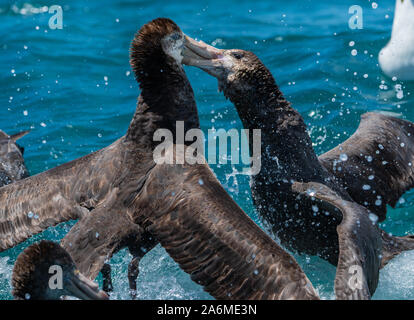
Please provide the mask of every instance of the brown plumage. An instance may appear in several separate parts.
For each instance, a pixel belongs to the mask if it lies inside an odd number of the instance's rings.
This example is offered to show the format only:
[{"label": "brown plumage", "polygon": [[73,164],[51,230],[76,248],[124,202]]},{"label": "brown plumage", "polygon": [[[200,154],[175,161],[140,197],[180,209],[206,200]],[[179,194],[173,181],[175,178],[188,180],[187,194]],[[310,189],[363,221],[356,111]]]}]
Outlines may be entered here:
[{"label": "brown plumage", "polygon": [[24,162],[23,156],[24,148],[18,145],[16,141],[26,135],[30,131],[25,131],[9,136],[4,131],[0,130],[0,187],[25,178],[29,176],[29,174]]},{"label": "brown plumage", "polygon": [[[82,225],[73,227],[61,244],[70,251],[80,270],[92,279],[97,275],[105,260],[112,255],[123,239],[138,237],[145,238],[149,243],[160,242],[169,254],[194,281],[201,285],[216,299],[318,299],[317,295],[308,279],[294,259],[280,247],[244,213],[224,190],[207,165],[196,165],[158,164],[147,173],[139,183],[131,181],[130,189],[135,191],[133,197],[128,193],[120,193],[110,201],[95,209],[94,215],[85,217]],[[108,211],[114,219],[111,225],[99,224],[107,219]],[[126,210],[127,216],[118,214],[121,205],[122,212]],[[173,152],[174,145],[166,152]],[[142,247],[142,256],[147,251]],[[97,235],[96,230],[103,231]],[[73,237],[75,242],[69,242]]]},{"label": "brown plumage", "polygon": [[[176,121],[184,121],[186,130],[199,127],[197,111],[192,90],[177,55],[183,48],[184,36],[176,25],[170,19],[156,19],[143,27],[137,35],[131,48],[131,62],[141,89],[137,108],[126,135],[108,147],[87,156],[0,190],[0,248],[5,249],[50,226],[71,219],[82,217],[62,241],[62,245],[69,253],[81,272],[89,278],[94,278],[114,252],[125,246],[139,257],[159,242],[192,278],[201,285],[216,298],[235,299],[317,299],[317,295],[308,279],[294,259],[282,249],[243,212],[225,191],[206,164],[185,165],[173,164],[156,164],[153,158],[153,151],[157,143],[153,141],[154,132],[160,128],[170,129],[175,137]],[[27,212],[35,213],[35,219],[27,217]],[[166,152],[174,152],[175,144]],[[146,41],[151,41],[152,45],[148,47]],[[136,263],[130,269],[137,269]]]},{"label": "brown plumage", "polygon": [[[187,37],[187,49],[192,52],[183,62],[187,64],[197,66],[219,79],[219,87],[234,104],[246,129],[261,129],[261,171],[252,177],[252,191],[253,199],[259,213],[277,235],[285,246],[298,252],[320,256],[335,265],[349,257],[347,252],[342,249],[345,237],[353,232],[359,234],[353,243],[361,260],[366,248],[373,252],[378,249],[376,241],[371,240],[372,247],[362,248],[366,231],[373,240],[381,237],[382,254],[384,258],[394,256],[404,250],[414,249],[414,239],[410,237],[394,237],[376,228],[356,228],[355,223],[346,224],[347,231],[338,228],[344,216],[344,210],[335,203],[326,199],[319,200],[312,197],[299,196],[291,187],[294,181],[318,183],[332,190],[341,201],[347,202],[352,214],[347,215],[366,220],[370,211],[385,219],[386,204],[394,205],[403,192],[413,187],[414,177],[412,169],[414,140],[412,123],[386,116],[370,114],[364,115],[361,125],[355,134],[341,145],[318,158],[313,149],[312,144],[302,117],[283,96],[270,72],[253,53],[241,50],[220,50]],[[382,263],[372,263],[370,268],[363,264],[364,271],[372,280],[377,278],[380,265],[387,263],[383,259]],[[376,281],[371,281],[369,287],[371,296],[376,288]],[[368,209],[363,211],[360,205]]]},{"label": "brown plumage", "polygon": [[370,219],[370,213],[368,209],[351,201],[344,200],[332,190],[323,184],[311,182],[309,183],[303,183],[295,182],[292,186],[293,191],[303,194],[307,197],[316,199],[330,203],[341,211],[343,218],[341,222],[337,227],[337,231],[339,240],[339,256],[334,288],[335,292],[336,298],[340,300],[363,300],[371,298],[371,294],[375,292],[378,283],[381,260],[382,246],[381,235],[375,222]]},{"label": "brown plumage", "polygon": [[[180,64],[176,63],[173,58],[165,53],[175,42],[171,42],[169,36],[171,32],[181,35],[181,30],[169,19],[158,19],[143,27],[136,35],[131,48],[131,64],[140,83],[141,91],[137,108],[126,135],[104,149],[27,179],[19,183],[2,188],[0,192],[0,251],[12,247],[33,235],[59,223],[73,219],[78,219],[89,214],[94,215],[94,209],[105,203],[115,193],[119,191],[133,194],[134,190],[124,189],[131,181],[138,182],[154,166],[152,152],[156,142],[153,141],[153,133],[159,128],[166,128],[175,131],[175,121],[184,121],[186,129],[199,127],[198,116],[192,89]],[[140,251],[141,246],[146,247],[146,242],[141,243],[140,239],[128,238],[128,242],[121,238],[117,248],[128,245],[133,254]],[[151,54],[158,58],[154,61],[139,57],[142,53],[141,46],[152,49]],[[79,228],[87,228],[90,220],[80,220],[69,238]],[[112,224],[115,218],[108,213],[101,228]],[[136,274],[137,256],[133,258],[131,277]],[[79,260],[93,264],[87,257],[91,256],[86,252]],[[149,38],[157,44],[156,48],[145,43]],[[71,255],[77,248],[67,248]],[[118,207],[117,213],[122,214],[122,207]],[[95,233],[105,233],[97,228]],[[164,59],[164,63],[159,66],[160,59]]]},{"label": "brown plumage", "polygon": [[138,225],[133,222],[125,213],[126,208],[118,205],[114,198],[94,209],[92,213],[84,217],[81,221],[74,225],[68,233],[62,240],[61,244],[70,253],[78,268],[84,275],[91,279],[95,279],[99,272],[101,271],[104,277],[103,289],[107,292],[112,290],[111,275],[111,268],[107,263],[114,254],[123,248],[127,247],[133,258],[128,268],[128,277],[132,298],[136,297],[136,282],[139,272],[138,265],[142,257],[158,243],[154,237],[146,232]]},{"label": "brown plumage", "polygon": [[[49,241],[44,240],[28,247],[19,255],[15,263],[12,276],[13,296],[19,300],[58,300],[62,296],[67,295],[74,296],[81,299],[108,299],[108,296],[102,291],[100,291],[97,284],[89,280],[79,273],[71,257],[59,244]],[[52,281],[50,280],[53,275],[57,277],[61,276],[61,280]],[[50,281],[57,286],[50,286]],[[62,271],[56,271],[58,267]]]},{"label": "brown plumage", "polygon": [[[128,212],[131,217],[157,238],[173,259],[180,265],[182,269],[191,275],[192,280],[203,286],[205,290],[218,299],[317,299],[318,297],[310,282],[294,259],[280,247],[246,215],[227,193],[217,180],[207,164],[191,165],[178,165],[158,164],[149,174],[146,182],[139,191],[136,198],[131,201]],[[170,148],[167,153],[174,151]]]},{"label": "brown plumage", "polygon": [[[367,113],[362,115],[360,124],[355,133],[344,142],[333,149],[321,155],[319,159],[323,166],[329,170],[340,182],[355,201],[363,205],[378,216],[380,222],[386,219],[386,204],[395,207],[400,197],[414,185],[414,149],[412,148],[414,139],[414,124],[408,121],[376,113]],[[341,161],[341,155],[346,155],[347,161]],[[369,186],[368,190],[364,190],[363,185]]]}]

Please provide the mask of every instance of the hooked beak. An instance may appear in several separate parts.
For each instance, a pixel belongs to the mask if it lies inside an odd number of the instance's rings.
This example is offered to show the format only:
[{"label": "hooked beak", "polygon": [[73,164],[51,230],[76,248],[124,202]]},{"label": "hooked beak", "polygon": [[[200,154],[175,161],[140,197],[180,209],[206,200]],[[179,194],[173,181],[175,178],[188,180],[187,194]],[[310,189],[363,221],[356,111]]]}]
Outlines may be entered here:
[{"label": "hooked beak", "polygon": [[186,65],[199,67],[208,73],[216,77],[218,77],[223,70],[226,66],[226,60],[224,54],[224,50],[218,49],[201,41],[197,41],[185,35],[185,40],[183,54],[183,58],[182,63]]},{"label": "hooked beak", "polygon": [[98,284],[91,280],[87,278],[76,269],[71,275],[65,288],[69,295],[76,297],[83,300],[108,300],[109,297],[104,291],[100,290]]}]

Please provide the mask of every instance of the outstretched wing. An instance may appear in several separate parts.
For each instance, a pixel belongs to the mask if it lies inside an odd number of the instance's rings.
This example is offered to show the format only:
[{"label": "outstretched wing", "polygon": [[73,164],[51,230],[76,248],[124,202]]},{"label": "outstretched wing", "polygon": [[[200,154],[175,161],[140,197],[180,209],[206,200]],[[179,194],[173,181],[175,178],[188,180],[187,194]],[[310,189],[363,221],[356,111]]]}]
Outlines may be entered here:
[{"label": "outstretched wing", "polygon": [[73,219],[77,219],[89,211],[85,208],[81,207],[78,203],[66,197],[65,192],[65,176],[54,176],[46,172],[8,185],[0,188],[0,251],[3,251],[16,245],[31,236],[59,223]]},{"label": "outstretched wing", "polygon": [[4,132],[0,130],[0,187],[7,185],[14,182],[25,178],[29,176],[26,166],[25,167],[23,156],[24,148],[18,145],[16,141],[26,135],[30,131],[23,131],[13,135],[9,136]]},{"label": "outstretched wing", "polygon": [[386,216],[386,205],[388,204],[394,207],[401,195],[414,186],[414,124],[408,121],[376,113],[367,113],[362,115],[360,124],[356,132],[346,141],[319,157],[320,163],[340,180],[354,201],[366,207],[378,216],[380,221],[384,220]]},{"label": "outstretched wing", "polygon": [[95,279],[98,274],[101,270],[105,262],[109,260],[115,252],[122,248],[129,239],[140,239],[142,234],[143,229],[133,222],[127,214],[119,208],[105,205],[102,205],[91,211],[89,215],[85,216],[76,223],[62,240],[61,244],[68,252],[71,256],[80,272],[90,279]]},{"label": "outstretched wing", "polygon": [[280,247],[240,209],[223,188],[207,165],[172,165],[162,164],[155,167],[149,174],[146,182],[136,197],[129,205],[129,212],[134,220],[155,236],[170,255],[192,279],[217,299],[316,299],[317,295],[308,279],[294,259]]},{"label": "outstretched wing", "polygon": [[18,133],[14,134],[10,136],[10,139],[15,142],[19,139],[20,139],[25,136],[29,133],[30,133],[30,130],[24,130],[26,131],[22,131]]},{"label": "outstretched wing", "polygon": [[339,241],[339,256],[335,281],[335,292],[337,299],[346,300],[352,299],[353,300],[370,299],[376,289],[378,282],[381,259],[381,253],[382,245],[380,232],[374,221],[371,220],[367,209],[353,202],[346,201],[339,197],[336,193],[326,186],[321,184],[312,182],[308,183],[295,182],[292,187],[294,191],[302,193],[320,200],[325,201],[336,207],[342,212],[343,218],[337,229]]},{"label": "outstretched wing", "polygon": [[[17,145],[17,140],[21,139],[29,133],[30,133],[30,130],[25,130],[27,131],[22,131],[18,133],[14,134],[10,136],[10,140],[14,142],[19,149],[22,155],[24,154],[24,152],[25,148],[22,146],[18,144]],[[29,176],[28,172],[25,177]]]},{"label": "outstretched wing", "polygon": [[10,136],[4,132],[5,131],[0,130],[0,139],[4,139],[8,140],[9,139],[13,141],[14,142],[28,134],[30,131],[31,130],[22,131],[18,133],[14,134]]},{"label": "outstretched wing", "polygon": [[111,188],[119,183],[114,179],[119,179],[128,174],[127,169],[123,169],[120,164],[121,158],[119,150],[112,145],[102,150],[42,173],[0,188],[0,252],[14,246],[31,236],[59,223],[82,217],[99,204],[106,196]]}]

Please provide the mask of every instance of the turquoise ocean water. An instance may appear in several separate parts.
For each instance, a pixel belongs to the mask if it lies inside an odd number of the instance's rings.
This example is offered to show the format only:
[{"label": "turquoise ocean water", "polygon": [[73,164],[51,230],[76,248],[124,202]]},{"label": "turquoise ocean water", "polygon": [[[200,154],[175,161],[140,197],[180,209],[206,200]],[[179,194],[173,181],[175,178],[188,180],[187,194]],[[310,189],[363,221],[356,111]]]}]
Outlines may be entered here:
[{"label": "turquoise ocean water", "polygon": [[[381,74],[377,62],[377,54],[390,37],[394,7],[394,0],[377,1],[377,7],[369,0],[344,1],[308,0],[276,1],[185,1],[181,2],[124,0],[78,1],[0,1],[0,129],[10,133],[28,129],[33,131],[20,141],[26,147],[25,159],[31,174],[36,174],[105,147],[124,134],[134,111],[139,90],[129,67],[128,57],[130,41],[140,26],[152,19],[161,16],[172,18],[184,32],[221,48],[240,48],[254,51],[271,70],[285,95],[304,117],[318,153],[323,153],[349,137],[358,126],[360,114],[369,111],[382,111],[414,122],[414,84],[394,81]],[[159,245],[141,261],[137,297],[144,299],[207,299],[211,298],[180,269]],[[196,96],[203,131],[213,128],[242,128],[233,106],[218,93],[216,80],[195,68],[186,68]],[[391,262],[381,273],[375,299],[414,299],[414,252],[407,252]],[[0,299],[11,299],[10,275],[16,256],[29,244],[40,239],[60,240],[75,222],[70,222],[48,230],[7,251],[0,254]],[[247,177],[231,175],[234,168],[230,164],[211,167],[230,194],[253,219],[260,224],[253,207]],[[323,298],[332,299],[335,268],[317,257],[295,256]],[[414,190],[404,195],[396,209],[389,209],[384,229],[397,235],[414,233]],[[114,285],[113,299],[128,299],[127,267],[130,257],[126,251],[122,251],[112,258]],[[63,30],[52,30],[47,26],[51,14],[44,12],[51,5],[60,5],[63,9]],[[363,30],[352,30],[348,27],[349,7],[355,3],[363,8]]]}]

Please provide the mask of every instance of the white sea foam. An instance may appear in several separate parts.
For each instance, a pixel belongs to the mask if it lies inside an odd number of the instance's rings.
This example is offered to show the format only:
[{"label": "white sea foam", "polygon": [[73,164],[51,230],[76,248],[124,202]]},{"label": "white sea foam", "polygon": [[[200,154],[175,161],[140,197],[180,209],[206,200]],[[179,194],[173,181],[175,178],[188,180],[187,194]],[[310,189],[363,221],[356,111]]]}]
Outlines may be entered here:
[{"label": "white sea foam", "polygon": [[414,300],[414,250],[411,251],[405,252],[390,261],[380,272],[379,285],[372,299],[404,299]]},{"label": "white sea foam", "polygon": [[[177,264],[173,261],[162,247],[158,245],[141,259],[139,267],[140,272],[138,277],[137,286],[137,299],[165,299],[169,300],[186,299],[212,299],[212,297],[202,290],[204,289],[192,281],[189,275],[182,271]],[[127,267],[132,257],[126,250],[120,250],[111,260],[113,286],[114,290],[111,294],[111,299],[130,299],[127,272]]]},{"label": "white sea foam", "polygon": [[10,286],[11,277],[13,266],[10,262],[10,258],[6,256],[7,257],[0,257],[0,295],[2,296],[6,295],[11,292],[11,284]]},{"label": "white sea foam", "polygon": [[36,7],[29,3],[24,3],[22,7],[20,7],[16,5],[15,4],[11,6],[11,9],[14,13],[22,15],[30,15],[48,12],[49,8],[48,6],[42,6]]}]

